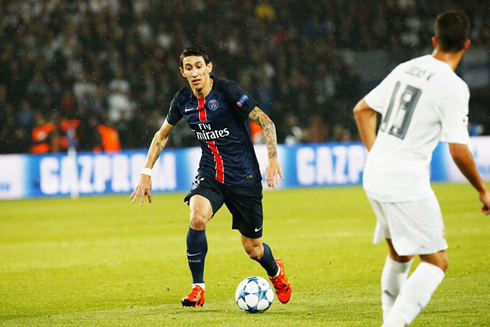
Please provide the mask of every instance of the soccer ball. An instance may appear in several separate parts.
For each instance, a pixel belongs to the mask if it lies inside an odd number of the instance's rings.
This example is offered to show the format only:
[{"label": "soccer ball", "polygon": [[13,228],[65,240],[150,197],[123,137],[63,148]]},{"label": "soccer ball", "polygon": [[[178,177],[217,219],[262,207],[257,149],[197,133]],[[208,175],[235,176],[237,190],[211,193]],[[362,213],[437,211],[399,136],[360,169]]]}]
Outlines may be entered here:
[{"label": "soccer ball", "polygon": [[274,297],[274,293],[270,284],[264,278],[253,276],[255,277],[249,277],[243,280],[238,286],[236,290],[236,303],[240,309],[248,313],[260,313],[266,311],[272,304]]}]

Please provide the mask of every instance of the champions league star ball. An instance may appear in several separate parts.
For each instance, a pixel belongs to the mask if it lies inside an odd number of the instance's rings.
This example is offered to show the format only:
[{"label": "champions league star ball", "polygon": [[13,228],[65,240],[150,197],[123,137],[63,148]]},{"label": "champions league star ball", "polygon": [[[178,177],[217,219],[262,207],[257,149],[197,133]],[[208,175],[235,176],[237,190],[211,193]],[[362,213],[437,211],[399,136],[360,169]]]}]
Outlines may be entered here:
[{"label": "champions league star ball", "polygon": [[236,290],[236,303],[240,309],[248,313],[260,313],[266,311],[272,304],[274,297],[274,292],[270,284],[263,278],[253,276],[255,277],[249,277],[243,280],[238,286]]}]

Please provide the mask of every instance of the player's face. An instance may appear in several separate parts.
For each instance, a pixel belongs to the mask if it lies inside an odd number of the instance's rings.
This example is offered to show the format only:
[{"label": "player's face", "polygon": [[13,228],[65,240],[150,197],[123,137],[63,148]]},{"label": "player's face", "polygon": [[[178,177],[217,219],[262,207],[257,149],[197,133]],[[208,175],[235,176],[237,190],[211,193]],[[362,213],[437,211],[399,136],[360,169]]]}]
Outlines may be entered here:
[{"label": "player's face", "polygon": [[198,91],[202,90],[210,81],[210,74],[212,70],[212,64],[211,62],[206,65],[203,57],[199,56],[188,56],[183,59],[183,67],[180,68],[181,73],[187,80],[190,86],[194,89]]}]

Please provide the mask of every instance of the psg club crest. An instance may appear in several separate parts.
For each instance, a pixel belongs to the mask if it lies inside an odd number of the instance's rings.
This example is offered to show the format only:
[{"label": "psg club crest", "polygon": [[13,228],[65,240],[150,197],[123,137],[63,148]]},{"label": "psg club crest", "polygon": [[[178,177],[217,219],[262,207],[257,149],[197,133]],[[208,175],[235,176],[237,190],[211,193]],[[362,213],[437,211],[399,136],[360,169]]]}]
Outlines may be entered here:
[{"label": "psg club crest", "polygon": [[209,101],[208,106],[209,109],[213,111],[217,109],[218,107],[218,101],[213,99],[214,100]]}]

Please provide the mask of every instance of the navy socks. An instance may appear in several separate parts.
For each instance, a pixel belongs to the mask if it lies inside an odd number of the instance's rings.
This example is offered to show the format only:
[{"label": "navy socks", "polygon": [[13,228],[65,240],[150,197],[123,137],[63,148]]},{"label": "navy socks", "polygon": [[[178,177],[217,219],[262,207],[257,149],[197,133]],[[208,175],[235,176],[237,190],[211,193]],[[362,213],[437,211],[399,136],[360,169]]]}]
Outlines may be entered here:
[{"label": "navy socks", "polygon": [[[201,231],[195,230],[189,227],[187,238],[187,256],[189,267],[191,271],[193,279],[193,284],[204,283],[204,264],[208,248],[206,235],[204,230]],[[277,275],[279,267],[275,261],[270,248],[266,243],[263,243],[264,251],[263,257],[257,261],[266,271],[269,277],[274,277]]]},{"label": "navy socks", "polygon": [[191,271],[193,279],[193,284],[200,283],[204,283],[203,277],[204,273],[204,267],[205,257],[207,253],[208,248],[206,235],[204,230],[200,231],[194,230],[189,227],[187,238],[187,256],[189,267]]},{"label": "navy socks", "polygon": [[268,276],[273,277],[277,275],[279,267],[275,261],[270,248],[266,243],[263,243],[264,251],[263,257],[259,260],[258,259],[258,263],[267,271]]}]

